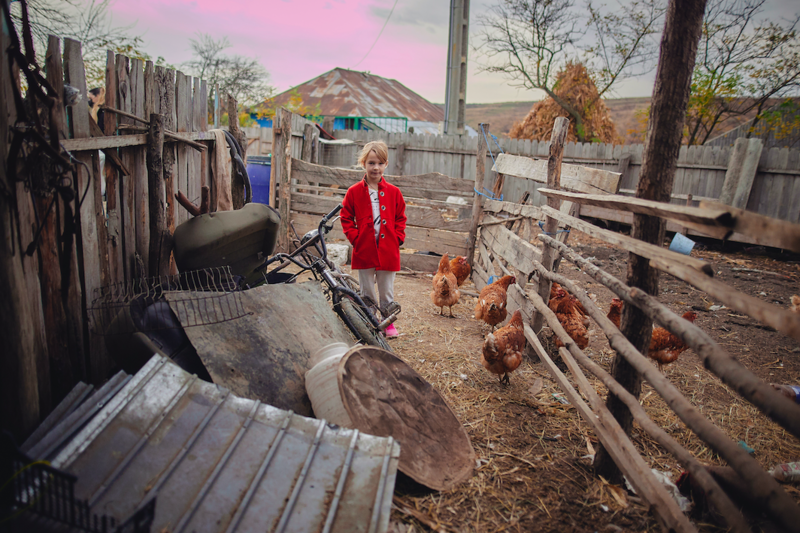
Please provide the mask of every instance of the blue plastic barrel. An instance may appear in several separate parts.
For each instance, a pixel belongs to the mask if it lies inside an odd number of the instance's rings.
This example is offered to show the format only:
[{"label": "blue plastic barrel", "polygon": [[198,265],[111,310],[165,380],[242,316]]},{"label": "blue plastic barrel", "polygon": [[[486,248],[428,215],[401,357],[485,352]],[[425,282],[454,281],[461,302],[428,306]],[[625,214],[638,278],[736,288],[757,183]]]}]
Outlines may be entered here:
[{"label": "blue plastic barrel", "polygon": [[251,183],[252,191],[252,202],[264,204],[269,204],[269,195],[271,168],[271,155],[266,156],[247,156],[247,172]]}]

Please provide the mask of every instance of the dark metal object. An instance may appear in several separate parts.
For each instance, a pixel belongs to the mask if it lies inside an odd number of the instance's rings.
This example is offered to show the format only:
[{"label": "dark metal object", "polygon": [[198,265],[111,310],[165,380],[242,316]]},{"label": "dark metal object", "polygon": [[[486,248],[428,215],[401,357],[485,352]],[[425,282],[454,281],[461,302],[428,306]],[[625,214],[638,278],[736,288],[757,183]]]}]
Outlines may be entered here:
[{"label": "dark metal object", "polygon": [[[216,267],[173,275],[123,282],[96,289],[89,312],[92,319],[92,329],[95,334],[107,336],[146,333],[162,330],[200,326],[234,320],[246,314],[241,302],[241,278],[232,274],[229,267]],[[181,297],[171,299],[172,305],[184,310],[191,302],[193,311],[182,324],[177,323],[168,305],[153,305],[163,300],[165,293],[180,291]]]},{"label": "dark metal object", "polygon": [[127,520],[117,528],[115,518],[93,513],[88,502],[75,497],[75,486],[78,480],[76,476],[62,471],[49,465],[42,461],[33,461],[15,446],[10,436],[6,433],[0,436],[3,460],[10,463],[1,470],[14,473],[11,478],[3,487],[3,512],[0,518],[3,522],[17,518],[26,513],[31,513],[48,520],[90,533],[148,533],[155,516],[155,497],[151,498]]}]

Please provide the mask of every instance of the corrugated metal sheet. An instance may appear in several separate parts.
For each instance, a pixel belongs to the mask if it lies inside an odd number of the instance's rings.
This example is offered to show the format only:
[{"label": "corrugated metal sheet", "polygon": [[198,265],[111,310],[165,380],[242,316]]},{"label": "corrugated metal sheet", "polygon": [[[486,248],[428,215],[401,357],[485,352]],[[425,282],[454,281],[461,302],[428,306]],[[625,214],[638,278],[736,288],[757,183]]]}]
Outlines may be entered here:
[{"label": "corrugated metal sheet", "polygon": [[288,102],[293,92],[297,91],[302,98],[303,104],[313,109],[319,103],[322,115],[329,116],[395,117],[405,117],[410,120],[430,122],[438,122],[444,119],[444,113],[442,109],[428,101],[396,80],[385,78],[365,72],[337,68],[274,97],[273,102],[279,105]]},{"label": "corrugated metal sheet", "polygon": [[53,465],[77,476],[76,497],[88,500],[93,512],[126,518],[154,495],[158,497],[152,531],[234,532],[344,531],[382,532],[387,530],[400,448],[394,439],[374,437],[232,395],[229,391],[188,374],[165,358],[156,355],[112,397],[54,459]]}]

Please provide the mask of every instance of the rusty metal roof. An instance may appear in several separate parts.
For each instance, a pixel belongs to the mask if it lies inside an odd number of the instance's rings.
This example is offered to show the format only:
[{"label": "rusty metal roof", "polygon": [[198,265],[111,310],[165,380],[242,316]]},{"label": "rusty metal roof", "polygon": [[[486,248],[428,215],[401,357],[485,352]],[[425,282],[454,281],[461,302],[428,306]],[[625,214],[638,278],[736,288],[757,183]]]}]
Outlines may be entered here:
[{"label": "rusty metal roof", "polygon": [[444,110],[428,101],[396,80],[384,78],[370,73],[339,68],[335,68],[309,81],[292,88],[274,97],[273,102],[279,105],[289,101],[292,92],[297,91],[302,98],[303,104],[313,108],[319,103],[322,116],[394,117],[405,117],[410,120],[432,122],[444,120]]}]

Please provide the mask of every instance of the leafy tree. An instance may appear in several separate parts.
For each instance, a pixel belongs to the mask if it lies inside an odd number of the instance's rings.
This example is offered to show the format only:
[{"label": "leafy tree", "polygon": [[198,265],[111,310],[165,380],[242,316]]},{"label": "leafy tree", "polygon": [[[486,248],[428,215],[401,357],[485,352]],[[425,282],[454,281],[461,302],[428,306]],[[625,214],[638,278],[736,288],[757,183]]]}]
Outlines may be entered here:
[{"label": "leafy tree", "polygon": [[[220,95],[229,94],[235,98],[238,104],[245,106],[252,105],[262,102],[273,94],[274,89],[268,82],[269,77],[265,68],[255,59],[237,55],[226,55],[223,51],[231,46],[227,37],[216,39],[207,34],[199,33],[196,39],[191,40],[193,59],[183,65],[197,76],[207,81],[211,90],[218,85]],[[213,101],[208,108],[213,109]]]},{"label": "leafy tree", "polygon": [[764,7],[765,0],[710,0],[706,12],[696,65],[693,75],[690,100],[687,112],[686,141],[690,144],[702,144],[708,140],[722,122],[731,117],[755,114],[755,124],[769,116],[774,123],[774,113],[767,112],[776,99],[784,99],[797,94],[800,89],[800,37],[797,32],[800,16],[781,23],[755,20]]},{"label": "leafy tree", "polygon": [[[653,36],[660,30],[658,22],[664,11],[661,0],[638,0],[618,5],[613,8],[588,2],[578,5],[572,0],[500,0],[486,15],[479,16],[476,51],[485,58],[481,70],[505,74],[512,86],[542,90],[566,112],[576,127],[579,141],[584,141],[586,135],[582,117],[591,109],[595,101],[610,91],[615,84],[628,77],[642,73],[652,68],[657,49]],[[585,102],[585,110],[578,109],[559,96],[554,88],[557,73],[566,69],[566,65],[579,59],[586,67],[597,89],[596,99]]]},{"label": "leafy tree", "polygon": [[275,97],[271,98],[258,108],[257,117],[262,118],[273,119],[279,106],[285,108],[294,113],[315,121],[321,122],[321,104],[318,102],[314,107],[310,106],[303,102],[303,97],[296,88],[289,91],[289,97],[287,101],[278,102]]}]

